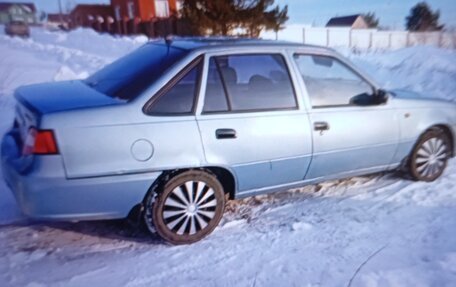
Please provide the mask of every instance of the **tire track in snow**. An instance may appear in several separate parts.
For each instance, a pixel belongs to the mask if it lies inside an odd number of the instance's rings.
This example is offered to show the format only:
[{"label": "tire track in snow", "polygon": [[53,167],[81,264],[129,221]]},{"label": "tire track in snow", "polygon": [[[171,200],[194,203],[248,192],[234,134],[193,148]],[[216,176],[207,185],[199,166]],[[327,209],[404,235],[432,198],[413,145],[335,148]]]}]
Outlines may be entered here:
[{"label": "tire track in snow", "polygon": [[23,51],[37,56],[42,60],[50,61],[52,63],[56,63],[62,66],[68,67],[77,75],[85,76],[99,69],[112,61],[114,59],[106,57],[105,58],[87,53],[83,51],[56,45],[46,44],[35,42],[32,38],[30,39],[13,38],[6,36],[0,36],[0,44],[4,45],[12,49]]}]

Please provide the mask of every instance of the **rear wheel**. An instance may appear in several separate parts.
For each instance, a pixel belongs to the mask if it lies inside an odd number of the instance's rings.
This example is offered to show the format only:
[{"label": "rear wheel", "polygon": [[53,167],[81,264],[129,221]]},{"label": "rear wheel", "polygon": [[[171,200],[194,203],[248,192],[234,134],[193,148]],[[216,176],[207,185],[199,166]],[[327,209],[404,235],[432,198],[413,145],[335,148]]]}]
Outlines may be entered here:
[{"label": "rear wheel", "polygon": [[428,181],[428,182],[433,181],[439,177],[443,172],[447,164],[448,159],[450,156],[450,143],[447,136],[440,130],[430,130],[423,135],[417,143],[412,153],[410,160],[410,172],[413,178],[417,180]]},{"label": "rear wheel", "polygon": [[220,221],[223,215],[225,204],[225,199],[223,187],[215,176],[207,172],[196,170],[184,172],[176,175],[163,184],[155,193],[152,201],[150,196],[146,203],[145,218],[146,224],[150,230],[154,228],[159,235],[165,240],[173,244],[189,244],[200,240],[213,231]]}]

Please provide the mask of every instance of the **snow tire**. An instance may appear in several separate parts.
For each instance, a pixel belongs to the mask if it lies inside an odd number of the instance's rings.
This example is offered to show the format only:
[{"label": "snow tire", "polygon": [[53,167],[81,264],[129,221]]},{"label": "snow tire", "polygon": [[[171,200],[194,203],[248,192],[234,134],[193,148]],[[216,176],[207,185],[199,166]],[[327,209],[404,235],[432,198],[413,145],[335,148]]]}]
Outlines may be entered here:
[{"label": "snow tire", "polygon": [[222,218],[225,206],[225,196],[223,187],[214,174],[201,170],[189,170],[175,175],[166,179],[162,184],[158,184],[156,188],[146,201],[145,212],[144,218],[149,229],[152,232],[156,231],[161,238],[170,243],[176,245],[193,243],[202,239],[213,231]]},{"label": "snow tire", "polygon": [[411,154],[409,163],[410,173],[413,179],[423,181],[430,182],[435,180],[440,177],[446,167],[450,154],[451,143],[445,133],[439,129],[433,129],[426,132],[417,142]]}]

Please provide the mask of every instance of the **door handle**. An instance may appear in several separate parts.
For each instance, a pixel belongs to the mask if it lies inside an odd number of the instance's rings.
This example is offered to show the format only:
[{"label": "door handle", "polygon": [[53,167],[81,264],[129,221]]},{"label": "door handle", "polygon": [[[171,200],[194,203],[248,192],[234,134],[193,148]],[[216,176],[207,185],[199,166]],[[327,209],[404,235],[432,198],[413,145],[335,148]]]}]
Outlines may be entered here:
[{"label": "door handle", "polygon": [[217,129],[215,133],[217,139],[227,139],[236,138],[236,131],[233,129]]},{"label": "door handle", "polygon": [[330,128],[328,123],[326,122],[315,122],[314,125],[314,130],[316,131],[320,131],[329,130],[329,128]]}]

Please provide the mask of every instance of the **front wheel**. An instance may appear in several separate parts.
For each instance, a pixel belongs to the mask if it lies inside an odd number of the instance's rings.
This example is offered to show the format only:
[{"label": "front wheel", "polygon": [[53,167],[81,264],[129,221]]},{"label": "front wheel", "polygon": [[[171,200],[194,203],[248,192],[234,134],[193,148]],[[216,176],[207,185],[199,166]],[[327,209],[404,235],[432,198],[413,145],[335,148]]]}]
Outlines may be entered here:
[{"label": "front wheel", "polygon": [[417,143],[412,153],[410,160],[410,173],[415,180],[420,180],[430,182],[438,178],[443,172],[447,164],[448,159],[450,156],[450,143],[447,136],[441,130],[430,130],[423,135]]},{"label": "front wheel", "polygon": [[154,200],[148,200],[146,204],[145,217],[146,225],[153,226],[160,237],[173,244],[189,244],[200,240],[213,231],[220,221],[223,215],[225,204],[225,197],[223,187],[214,175],[200,170],[193,170],[178,174],[168,180],[161,189],[156,191]]}]

